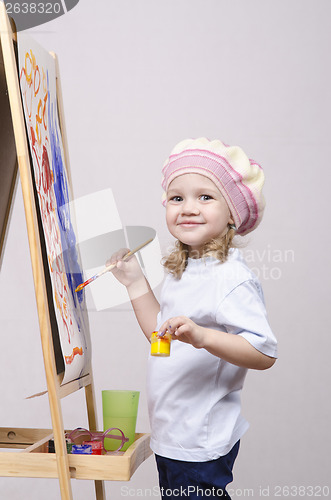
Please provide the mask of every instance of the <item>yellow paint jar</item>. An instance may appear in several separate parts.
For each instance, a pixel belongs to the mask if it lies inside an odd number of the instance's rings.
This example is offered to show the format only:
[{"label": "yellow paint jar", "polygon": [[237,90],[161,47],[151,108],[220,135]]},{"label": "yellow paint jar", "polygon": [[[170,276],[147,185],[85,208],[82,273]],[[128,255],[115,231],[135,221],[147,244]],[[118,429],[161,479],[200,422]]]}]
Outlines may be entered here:
[{"label": "yellow paint jar", "polygon": [[171,336],[167,331],[163,337],[158,336],[158,331],[152,332],[151,339],[151,354],[152,356],[156,356],[165,357],[170,356],[170,352]]}]

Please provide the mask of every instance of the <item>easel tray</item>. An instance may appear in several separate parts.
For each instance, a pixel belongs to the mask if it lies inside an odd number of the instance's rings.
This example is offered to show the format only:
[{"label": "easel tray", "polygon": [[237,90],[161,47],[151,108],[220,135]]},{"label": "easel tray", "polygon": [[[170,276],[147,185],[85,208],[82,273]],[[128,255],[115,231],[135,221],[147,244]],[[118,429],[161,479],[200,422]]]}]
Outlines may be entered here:
[{"label": "easel tray", "polygon": [[[52,438],[52,431],[48,429],[22,429],[0,428],[0,448],[24,448],[17,452],[10,452],[4,451],[0,452],[0,476],[8,477],[58,478],[57,457],[55,453],[47,453],[47,441]],[[149,457],[152,453],[149,446],[150,434],[137,433],[133,444],[124,452],[110,452],[105,455],[68,455],[70,477],[77,479],[122,481],[129,481],[132,476],[141,463]],[[38,441],[34,442],[37,437]]]}]

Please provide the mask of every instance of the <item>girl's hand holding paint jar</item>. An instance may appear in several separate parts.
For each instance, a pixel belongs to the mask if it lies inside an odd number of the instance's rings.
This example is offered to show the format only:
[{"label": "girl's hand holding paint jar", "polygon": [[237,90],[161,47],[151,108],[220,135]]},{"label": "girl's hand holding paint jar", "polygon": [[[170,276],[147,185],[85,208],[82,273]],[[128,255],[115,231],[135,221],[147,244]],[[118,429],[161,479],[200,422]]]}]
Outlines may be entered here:
[{"label": "girl's hand holding paint jar", "polygon": [[171,340],[178,340],[192,345],[197,348],[204,348],[205,334],[206,329],[205,329],[186,317],[182,316],[176,317],[170,319],[161,326],[159,332],[153,332],[151,336],[151,356],[170,356],[170,350]]},{"label": "girl's hand holding paint jar", "polygon": [[184,316],[180,316],[171,318],[162,325],[160,329],[160,336],[164,332],[168,332],[172,335],[172,339],[181,341],[190,344],[199,349],[204,347],[206,334],[208,330],[198,325],[190,319]]}]

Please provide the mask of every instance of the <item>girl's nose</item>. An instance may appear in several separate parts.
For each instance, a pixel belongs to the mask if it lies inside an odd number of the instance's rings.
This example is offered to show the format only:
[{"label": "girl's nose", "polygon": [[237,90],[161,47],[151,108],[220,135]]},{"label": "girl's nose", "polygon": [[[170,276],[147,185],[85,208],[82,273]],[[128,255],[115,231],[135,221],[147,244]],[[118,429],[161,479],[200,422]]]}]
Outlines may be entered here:
[{"label": "girl's nose", "polygon": [[186,215],[192,215],[190,214],[197,215],[199,214],[199,209],[197,205],[194,200],[189,199],[185,199],[184,203],[182,205],[182,213]]}]

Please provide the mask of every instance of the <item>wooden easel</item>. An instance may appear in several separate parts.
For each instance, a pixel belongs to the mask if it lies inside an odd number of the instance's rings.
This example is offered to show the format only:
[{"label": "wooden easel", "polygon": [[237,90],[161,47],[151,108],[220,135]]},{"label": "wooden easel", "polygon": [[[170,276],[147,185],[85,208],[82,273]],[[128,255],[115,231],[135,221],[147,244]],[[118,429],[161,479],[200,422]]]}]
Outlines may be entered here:
[{"label": "wooden easel", "polygon": [[[14,35],[6,11],[4,3],[0,0],[0,14],[1,48],[5,70],[12,122],[8,122],[8,129],[13,128],[19,172],[22,188],[38,314],[52,424],[52,429],[30,429],[0,428],[0,448],[23,448],[21,452],[12,453],[0,452],[0,476],[13,477],[31,477],[58,478],[62,500],[72,500],[71,478],[95,480],[96,500],[105,500],[104,480],[129,480],[136,469],[151,453],[149,446],[149,434],[137,434],[135,441],[126,452],[114,455],[109,454],[100,456],[86,455],[67,455],[64,427],[61,408],[61,399],[84,387],[90,431],[97,430],[96,410],[92,372],[81,378],[65,385],[61,385],[56,366],[44,268],[31,171],[28,145],[25,127],[13,41]],[[4,248],[6,232],[9,223],[16,176],[16,160],[10,157],[11,169],[8,178],[5,211],[2,221],[0,248],[0,264]],[[57,76],[57,89],[59,116],[67,167],[69,168],[61,90]],[[48,440],[54,438],[55,454],[46,452]]]}]

